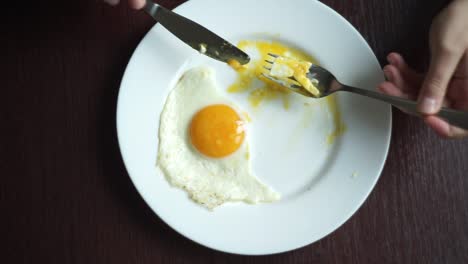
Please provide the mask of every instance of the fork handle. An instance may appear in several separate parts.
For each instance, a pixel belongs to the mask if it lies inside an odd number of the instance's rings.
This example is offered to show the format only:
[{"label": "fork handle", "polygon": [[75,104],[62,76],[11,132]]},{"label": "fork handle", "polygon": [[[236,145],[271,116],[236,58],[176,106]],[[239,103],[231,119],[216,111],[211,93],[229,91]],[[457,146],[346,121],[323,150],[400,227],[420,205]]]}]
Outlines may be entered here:
[{"label": "fork handle", "polygon": [[[379,92],[349,86],[343,85],[340,90],[358,94],[389,103],[397,107],[405,110],[410,113],[421,116],[417,109],[417,104],[415,101],[393,96],[386,95]],[[435,115],[442,118],[451,124],[457,126],[461,128],[468,129],[468,112],[460,111],[444,107]]]}]

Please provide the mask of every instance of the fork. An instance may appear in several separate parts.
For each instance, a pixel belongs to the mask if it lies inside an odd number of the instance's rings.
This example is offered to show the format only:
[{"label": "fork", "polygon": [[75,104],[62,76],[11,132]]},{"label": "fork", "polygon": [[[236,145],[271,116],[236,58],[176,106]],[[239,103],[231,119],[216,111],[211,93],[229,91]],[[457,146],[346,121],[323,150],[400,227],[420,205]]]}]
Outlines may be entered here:
[{"label": "fork", "polygon": [[[339,82],[335,76],[326,69],[317,65],[313,64],[309,69],[307,76],[321,93],[315,96],[304,88],[294,77],[289,77],[290,80],[286,81],[275,77],[270,74],[272,67],[279,55],[269,53],[267,54],[273,58],[264,61],[269,65],[263,67],[268,70],[268,74],[262,73],[264,77],[285,87],[290,90],[308,97],[319,98],[325,97],[339,91],[343,91],[357,94],[365,96],[388,103],[417,116],[422,116],[417,109],[417,102],[415,101],[387,95],[371,90],[349,86]],[[468,112],[461,111],[443,107],[436,115],[446,120],[450,123],[461,128],[468,129]]]}]

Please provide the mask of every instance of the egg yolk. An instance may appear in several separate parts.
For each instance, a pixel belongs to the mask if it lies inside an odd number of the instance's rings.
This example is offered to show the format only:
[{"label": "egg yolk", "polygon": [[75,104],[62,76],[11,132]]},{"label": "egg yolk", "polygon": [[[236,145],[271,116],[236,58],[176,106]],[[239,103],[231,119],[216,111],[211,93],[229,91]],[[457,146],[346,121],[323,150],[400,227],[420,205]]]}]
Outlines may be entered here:
[{"label": "egg yolk", "polygon": [[244,123],[236,111],[227,105],[218,104],[208,106],[200,110],[192,119],[189,130],[191,142],[196,149],[201,153],[209,157],[216,158],[221,158],[229,155],[236,151],[241,145],[244,139]]}]

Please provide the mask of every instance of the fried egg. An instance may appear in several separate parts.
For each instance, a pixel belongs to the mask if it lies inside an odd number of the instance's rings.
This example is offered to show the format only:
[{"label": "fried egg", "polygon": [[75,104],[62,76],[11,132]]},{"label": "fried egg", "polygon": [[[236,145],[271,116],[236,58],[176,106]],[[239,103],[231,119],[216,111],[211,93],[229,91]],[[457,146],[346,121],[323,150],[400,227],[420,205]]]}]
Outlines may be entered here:
[{"label": "fried egg", "polygon": [[246,123],[232,103],[220,94],[216,84],[214,71],[210,68],[204,67],[198,67],[185,72],[167,98],[160,118],[159,139],[158,166],[160,167],[170,184],[185,190],[194,201],[210,209],[229,201],[241,201],[249,203],[270,202],[280,199],[279,194],[258,180],[252,172],[247,139]]}]

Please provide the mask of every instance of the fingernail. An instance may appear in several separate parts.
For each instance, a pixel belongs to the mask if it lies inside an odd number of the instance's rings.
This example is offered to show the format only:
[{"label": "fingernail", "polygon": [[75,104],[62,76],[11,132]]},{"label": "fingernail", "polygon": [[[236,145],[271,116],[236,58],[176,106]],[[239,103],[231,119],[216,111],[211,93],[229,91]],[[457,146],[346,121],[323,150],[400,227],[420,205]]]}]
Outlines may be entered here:
[{"label": "fingernail", "polygon": [[387,60],[390,64],[394,64],[394,62],[395,62],[391,56],[389,56],[388,55]]},{"label": "fingernail", "polygon": [[432,114],[436,112],[437,112],[437,103],[435,99],[427,97],[426,97],[422,99],[419,105],[419,109],[418,109],[421,113],[428,114]]}]

